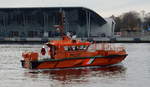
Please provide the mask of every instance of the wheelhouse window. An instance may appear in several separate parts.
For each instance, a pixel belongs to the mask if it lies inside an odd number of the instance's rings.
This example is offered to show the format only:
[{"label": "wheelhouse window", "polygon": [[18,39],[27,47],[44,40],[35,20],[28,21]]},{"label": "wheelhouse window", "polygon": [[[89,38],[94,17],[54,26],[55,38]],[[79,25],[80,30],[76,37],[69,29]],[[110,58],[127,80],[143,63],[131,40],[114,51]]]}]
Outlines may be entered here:
[{"label": "wheelhouse window", "polygon": [[88,46],[84,45],[80,45],[82,46],[64,46],[64,50],[66,51],[70,51],[83,50],[87,50]]}]

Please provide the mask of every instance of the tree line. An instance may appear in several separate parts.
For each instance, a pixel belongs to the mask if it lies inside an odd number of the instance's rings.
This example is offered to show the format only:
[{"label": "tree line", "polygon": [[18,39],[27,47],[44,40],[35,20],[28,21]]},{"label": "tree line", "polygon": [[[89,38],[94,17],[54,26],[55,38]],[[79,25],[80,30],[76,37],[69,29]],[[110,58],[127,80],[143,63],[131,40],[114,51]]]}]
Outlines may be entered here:
[{"label": "tree line", "polygon": [[150,13],[145,13],[145,11],[138,12],[134,11],[132,11],[124,13],[119,16],[115,17],[116,16],[112,16],[110,17],[114,19],[116,23],[115,32],[121,32],[125,31],[130,32],[135,32],[139,31],[139,32],[143,31],[147,31],[148,29],[149,27],[150,29]]}]

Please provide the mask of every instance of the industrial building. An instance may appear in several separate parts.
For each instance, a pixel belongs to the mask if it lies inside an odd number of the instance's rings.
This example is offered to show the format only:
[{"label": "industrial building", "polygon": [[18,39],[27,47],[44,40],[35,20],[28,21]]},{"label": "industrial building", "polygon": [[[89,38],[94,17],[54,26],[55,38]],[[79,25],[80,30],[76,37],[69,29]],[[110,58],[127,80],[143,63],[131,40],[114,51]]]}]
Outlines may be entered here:
[{"label": "industrial building", "polygon": [[113,26],[109,26],[111,23],[108,25],[109,22],[98,14],[92,10],[87,8],[81,7],[45,7],[47,8],[42,7],[26,8],[28,7],[24,8],[0,8],[0,38],[1,40],[7,38],[25,38],[23,39],[30,38],[48,38],[55,37],[59,36],[59,32],[54,28],[54,25],[59,25],[60,23],[61,18],[60,16],[60,12],[63,12],[64,18],[63,16],[64,22],[65,32],[73,32],[79,37],[84,38],[82,37],[100,36],[104,34],[106,35],[104,36],[110,36],[111,32],[113,32],[114,28],[114,24]]}]

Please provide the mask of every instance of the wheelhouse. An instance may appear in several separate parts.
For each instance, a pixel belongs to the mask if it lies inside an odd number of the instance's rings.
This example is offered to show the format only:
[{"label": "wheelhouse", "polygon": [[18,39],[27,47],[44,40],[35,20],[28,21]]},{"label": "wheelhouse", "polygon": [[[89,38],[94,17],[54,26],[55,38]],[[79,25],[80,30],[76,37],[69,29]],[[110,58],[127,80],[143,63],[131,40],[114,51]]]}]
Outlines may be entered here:
[{"label": "wheelhouse", "polygon": [[61,58],[66,57],[70,57],[67,55],[74,54],[75,56],[76,52],[78,54],[80,52],[87,51],[87,50],[91,43],[89,42],[82,42],[78,40],[58,40],[60,41],[54,40],[56,41],[51,41],[45,44],[49,47],[50,51],[49,49],[49,53],[51,57],[51,58],[56,59],[54,58],[59,58],[63,57]]}]

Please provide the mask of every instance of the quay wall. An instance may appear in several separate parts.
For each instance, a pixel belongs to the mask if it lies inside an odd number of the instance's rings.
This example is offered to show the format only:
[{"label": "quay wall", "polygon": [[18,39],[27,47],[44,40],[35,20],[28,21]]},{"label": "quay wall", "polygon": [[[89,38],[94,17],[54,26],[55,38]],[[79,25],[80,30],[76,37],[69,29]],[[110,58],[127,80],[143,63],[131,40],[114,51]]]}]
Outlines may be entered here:
[{"label": "quay wall", "polygon": [[[111,38],[105,37],[92,37],[88,38],[76,38],[82,40],[87,40],[93,42],[97,42],[98,43],[102,42],[117,43],[150,43],[150,37],[133,37],[135,38],[131,37],[115,37]],[[52,40],[56,40],[61,39],[57,37],[55,38],[0,38],[0,44],[7,43],[20,43],[24,44],[29,43],[46,43],[48,41]]]}]

